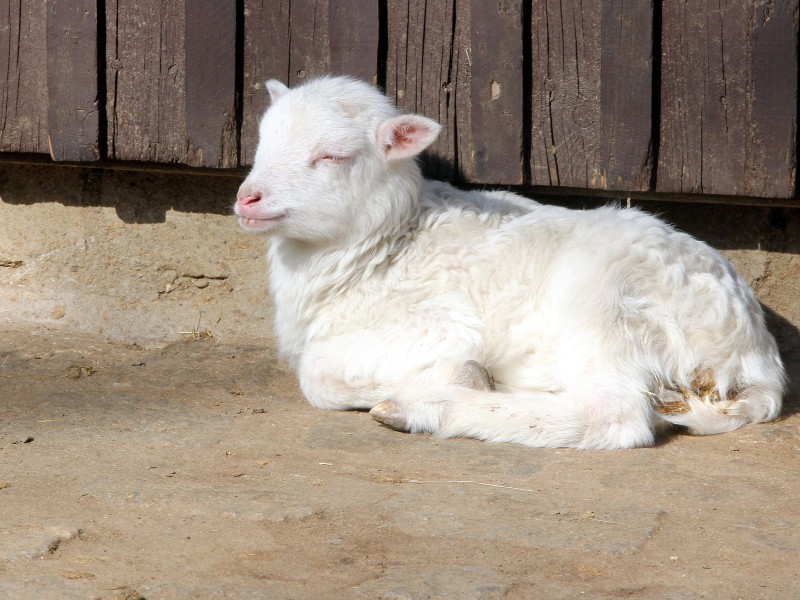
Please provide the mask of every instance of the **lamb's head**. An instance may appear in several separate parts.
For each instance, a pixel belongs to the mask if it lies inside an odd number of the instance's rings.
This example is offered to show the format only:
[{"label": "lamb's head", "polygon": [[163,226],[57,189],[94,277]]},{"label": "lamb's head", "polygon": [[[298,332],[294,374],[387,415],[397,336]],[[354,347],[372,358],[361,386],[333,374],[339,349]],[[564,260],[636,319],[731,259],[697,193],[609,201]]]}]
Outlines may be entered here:
[{"label": "lamb's head", "polygon": [[436,122],[421,116],[400,114],[387,98],[370,85],[347,77],[324,77],[292,89],[273,79],[266,83],[272,103],[260,122],[258,146],[252,170],[240,187],[234,209],[242,228],[246,231],[268,233],[284,238],[313,243],[337,242],[387,226],[386,221],[408,218],[417,201],[421,177],[414,158],[437,137],[440,127]]}]

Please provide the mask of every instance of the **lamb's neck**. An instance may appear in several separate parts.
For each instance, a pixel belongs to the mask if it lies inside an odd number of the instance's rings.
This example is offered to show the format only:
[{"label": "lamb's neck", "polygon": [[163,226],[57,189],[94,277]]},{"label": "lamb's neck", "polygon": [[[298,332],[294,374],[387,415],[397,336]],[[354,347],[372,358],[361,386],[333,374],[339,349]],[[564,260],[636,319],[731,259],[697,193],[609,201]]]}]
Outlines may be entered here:
[{"label": "lamb's neck", "polygon": [[274,238],[270,243],[270,286],[275,306],[281,354],[292,363],[315,333],[325,329],[326,308],[332,299],[362,285],[370,285],[378,281],[397,259],[411,244],[419,226],[419,205],[414,197],[403,215],[402,202],[395,201],[384,223],[370,231],[355,235],[343,243],[313,244],[285,238]]},{"label": "lamb's neck", "polygon": [[348,244],[316,245],[291,240],[281,239],[273,241],[270,248],[271,268],[282,279],[288,277],[300,283],[302,294],[306,296],[324,296],[342,291],[362,280],[378,275],[391,265],[402,251],[406,248],[416,232],[418,221],[416,217],[407,221],[403,227],[373,233],[351,240]]},{"label": "lamb's neck", "polygon": [[[365,277],[371,277],[391,264],[409,243],[419,226],[421,179],[410,178],[406,186],[393,185],[389,182],[373,190],[369,202],[373,210],[365,210],[357,216],[348,235],[340,239],[318,243],[283,238],[275,239],[271,246],[272,260],[276,267],[304,281],[307,289],[337,291]],[[374,207],[386,207],[381,215]]]}]

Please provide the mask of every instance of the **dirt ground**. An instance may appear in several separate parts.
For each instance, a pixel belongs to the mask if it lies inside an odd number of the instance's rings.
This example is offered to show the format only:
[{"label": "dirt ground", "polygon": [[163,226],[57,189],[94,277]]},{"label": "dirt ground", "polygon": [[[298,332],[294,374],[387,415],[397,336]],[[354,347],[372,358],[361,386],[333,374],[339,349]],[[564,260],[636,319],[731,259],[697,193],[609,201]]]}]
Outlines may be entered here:
[{"label": "dirt ground", "polygon": [[[292,376],[276,361],[273,348],[222,344],[212,338],[188,340],[152,349],[54,329],[25,327],[0,332],[0,596],[13,599],[82,598],[380,598],[403,599],[454,598],[800,598],[800,417],[796,392],[780,421],[712,438],[674,434],[652,449],[608,452],[546,450],[404,434],[381,427],[366,414],[316,411],[304,401]],[[798,358],[788,355],[787,361],[796,378]]]}]

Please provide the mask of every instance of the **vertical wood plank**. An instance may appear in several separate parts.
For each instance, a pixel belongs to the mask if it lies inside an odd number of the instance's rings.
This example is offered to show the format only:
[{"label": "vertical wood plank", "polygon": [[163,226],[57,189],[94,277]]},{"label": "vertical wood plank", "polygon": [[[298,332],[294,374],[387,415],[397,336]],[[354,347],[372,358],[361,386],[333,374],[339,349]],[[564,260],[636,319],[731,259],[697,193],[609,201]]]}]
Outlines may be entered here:
[{"label": "vertical wood plank", "polygon": [[389,0],[387,6],[388,30],[388,44],[386,74],[386,93],[403,111],[422,114],[438,121],[444,128],[424,159],[426,172],[429,176],[457,181],[474,177],[474,157],[472,151],[470,83],[470,40],[471,0]]},{"label": "vertical wood plank", "polygon": [[245,0],[244,106],[243,111],[241,164],[252,165],[258,143],[258,123],[270,103],[264,85],[268,79],[277,79],[291,87],[301,84],[309,78],[328,73],[330,65],[328,31],[328,0]]},{"label": "vertical wood plank", "polygon": [[471,8],[472,24],[471,52],[472,71],[470,92],[472,103],[472,129],[474,149],[474,176],[477,180],[499,184],[522,184],[524,179],[523,160],[523,108],[524,104],[523,73],[523,9],[521,1],[502,0],[487,2],[474,1]]},{"label": "vertical wood plank", "polygon": [[100,158],[99,143],[99,112],[97,46],[97,16],[95,0],[47,0],[47,85],[49,103],[48,118],[49,145],[52,158],[57,161],[93,161]]},{"label": "vertical wood plank", "polygon": [[106,0],[107,42],[107,84],[108,148],[110,157],[121,160],[148,161],[168,163],[187,161],[186,126],[185,121],[184,0]]},{"label": "vertical wood plank", "polygon": [[242,165],[252,165],[258,140],[258,121],[268,105],[268,96],[263,84],[272,77],[288,83],[289,61],[289,22],[290,0],[279,0],[272,2],[264,2],[260,0],[245,0],[243,87],[243,119],[241,135],[241,153],[240,160]]},{"label": "vertical wood plank", "polygon": [[377,85],[379,40],[380,30],[378,0],[329,0],[329,51],[331,72],[352,75]]},{"label": "vertical wood plank", "polygon": [[291,0],[291,16],[289,24],[289,57],[288,86],[294,87],[313,77],[330,73],[329,39],[328,30],[328,17],[329,11],[328,0]]},{"label": "vertical wood plank", "polygon": [[241,137],[241,165],[252,164],[257,143],[259,120],[269,104],[264,85],[267,79],[276,78],[290,86],[296,86],[313,77],[332,73],[350,75],[375,83],[377,77],[380,27],[379,18],[379,0],[276,0],[269,2],[258,0],[244,0],[245,12],[245,33],[243,89],[243,121]]},{"label": "vertical wood plank", "polygon": [[191,0],[186,3],[185,24],[185,97],[186,131],[188,147],[187,163],[193,166],[216,167],[234,167],[238,165],[236,141],[236,61],[235,57],[236,41],[236,3],[211,0]]},{"label": "vertical wood plank", "polygon": [[745,186],[747,195],[773,198],[790,197],[796,193],[798,78],[798,0],[783,0],[776,2],[757,2],[753,12],[755,24],[753,31],[752,67],[753,73],[753,101],[749,118],[750,127],[747,159],[749,168]]},{"label": "vertical wood plank", "polygon": [[257,145],[259,120],[268,105],[268,97],[263,85],[268,79],[275,78],[291,86],[297,85],[311,77],[326,74],[330,69],[328,26],[329,0],[245,0],[245,35],[243,89],[243,123],[241,137],[241,165],[251,165]]},{"label": "vertical wood plank", "polygon": [[601,31],[600,86],[601,140],[600,153],[601,175],[598,187],[611,190],[646,191],[650,189],[654,155],[652,95],[653,83],[653,46],[654,8],[652,0],[603,0]]},{"label": "vertical wood plank", "polygon": [[544,0],[532,3],[531,21],[532,47],[531,138],[531,184],[536,185],[594,188],[602,187],[600,153],[601,126],[600,99],[600,59],[601,3],[576,0]]},{"label": "vertical wood plank", "polygon": [[657,191],[668,192],[722,194],[771,197],[790,197],[794,192],[794,175],[797,101],[797,0],[734,0],[721,4],[715,0],[688,0],[683,3],[665,3],[663,7],[661,142],[659,157]]},{"label": "vertical wood plank", "polygon": [[47,130],[48,99],[43,90],[47,90],[47,46],[41,42],[46,38],[46,4],[40,0],[0,0],[0,80],[0,152],[48,153]]}]

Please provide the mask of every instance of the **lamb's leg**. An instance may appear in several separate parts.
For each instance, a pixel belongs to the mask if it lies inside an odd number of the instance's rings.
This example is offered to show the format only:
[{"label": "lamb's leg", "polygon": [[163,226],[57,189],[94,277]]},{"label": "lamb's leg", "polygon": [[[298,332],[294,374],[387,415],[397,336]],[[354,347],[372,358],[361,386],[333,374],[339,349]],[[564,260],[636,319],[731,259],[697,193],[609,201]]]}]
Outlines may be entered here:
[{"label": "lamb's leg", "polygon": [[499,442],[511,442],[540,447],[625,448],[651,445],[654,438],[653,414],[646,398],[630,395],[630,390],[600,388],[584,393],[576,390],[557,393],[537,391],[495,392],[471,389],[456,385],[423,389],[418,387],[406,390],[398,396],[375,407],[371,414],[380,413],[379,420],[385,422],[384,415],[388,415],[392,427],[413,432],[430,432],[439,437],[468,437]]},{"label": "lamb's leg", "polygon": [[[418,366],[413,363],[402,365],[408,353],[402,348],[393,356],[380,335],[360,333],[356,335],[317,342],[305,351],[298,366],[299,383],[305,396],[313,406],[324,409],[345,410],[371,409],[386,399],[396,397],[399,391],[407,387],[435,386],[450,383],[487,391],[494,389],[493,379],[479,362],[461,357],[446,356],[438,360],[430,360],[425,356],[420,356]],[[387,412],[384,423],[392,427],[391,414]],[[464,352],[468,357],[471,349],[467,347]]]},{"label": "lamb's leg", "polygon": [[473,360],[463,362],[455,384],[475,390],[488,391],[495,391],[495,386],[494,379],[483,365],[477,361]]},{"label": "lamb's leg", "polygon": [[[482,364],[474,360],[468,360],[463,363],[457,375],[455,383],[456,385],[475,390],[489,392],[495,390],[494,379]],[[374,419],[391,428],[401,431],[408,429],[403,409],[391,400],[384,400],[369,411]]]}]

